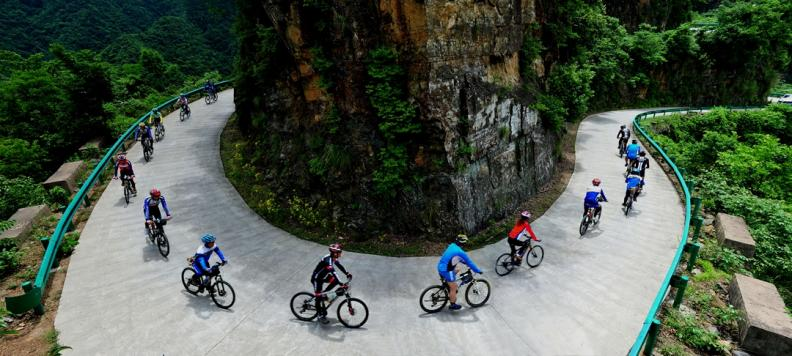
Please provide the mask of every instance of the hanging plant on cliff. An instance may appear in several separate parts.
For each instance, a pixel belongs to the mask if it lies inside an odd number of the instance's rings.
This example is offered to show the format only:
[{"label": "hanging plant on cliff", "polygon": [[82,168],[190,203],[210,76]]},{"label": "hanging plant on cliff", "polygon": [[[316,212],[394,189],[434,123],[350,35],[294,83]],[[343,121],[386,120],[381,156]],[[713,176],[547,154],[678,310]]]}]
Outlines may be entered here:
[{"label": "hanging plant on cliff", "polygon": [[404,186],[404,182],[408,175],[409,165],[409,157],[405,144],[410,141],[410,136],[421,132],[421,126],[416,121],[417,111],[416,107],[410,103],[404,90],[405,71],[398,63],[398,55],[395,49],[384,47],[380,47],[369,52],[367,70],[370,79],[366,89],[371,104],[380,120],[378,126],[378,130],[385,140],[385,146],[378,151],[379,166],[375,170],[373,176],[375,191],[379,194],[391,197],[395,196],[399,188]]}]

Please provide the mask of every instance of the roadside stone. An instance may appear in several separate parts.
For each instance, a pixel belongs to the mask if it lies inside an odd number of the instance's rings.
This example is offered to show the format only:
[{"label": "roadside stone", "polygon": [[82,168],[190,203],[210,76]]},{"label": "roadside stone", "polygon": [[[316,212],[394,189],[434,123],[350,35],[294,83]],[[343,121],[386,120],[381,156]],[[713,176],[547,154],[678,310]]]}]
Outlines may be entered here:
[{"label": "roadside stone", "polygon": [[746,351],[734,349],[736,350],[732,350],[732,356],[754,356]]},{"label": "roadside stone", "polygon": [[740,217],[722,213],[718,213],[714,224],[717,234],[718,241],[723,245],[734,249],[747,257],[753,257],[755,250],[755,243],[749,231],[744,219]]},{"label": "roadside stone", "polygon": [[688,316],[695,316],[696,314],[695,310],[694,310],[686,305],[682,304],[681,303],[679,310],[681,314]]},{"label": "roadside stone", "polygon": [[695,275],[693,276],[700,274],[702,271],[698,268],[694,268],[692,271],[692,275]]},{"label": "roadside stone", "polygon": [[77,189],[76,182],[77,177],[85,167],[85,163],[82,161],[77,161],[73,162],[68,162],[61,165],[59,169],[42,184],[48,190],[57,186],[61,187],[70,193],[74,193]]},{"label": "roadside stone", "polygon": [[792,320],[786,313],[784,303],[774,285],[770,283],[739,274],[735,274],[729,289],[729,302],[742,313],[743,318],[739,323],[739,334],[740,346],[745,349],[754,352],[758,355],[779,356],[792,354]]},{"label": "roadside stone", "polygon": [[708,331],[717,335],[720,335],[719,331],[716,326],[711,325],[707,327],[707,329]]},{"label": "roadside stone", "polygon": [[15,223],[13,227],[0,233],[0,239],[12,238],[15,239],[26,236],[32,229],[33,224],[37,223],[41,218],[50,214],[51,212],[47,205],[37,205],[18,209],[9,219],[14,221]]}]

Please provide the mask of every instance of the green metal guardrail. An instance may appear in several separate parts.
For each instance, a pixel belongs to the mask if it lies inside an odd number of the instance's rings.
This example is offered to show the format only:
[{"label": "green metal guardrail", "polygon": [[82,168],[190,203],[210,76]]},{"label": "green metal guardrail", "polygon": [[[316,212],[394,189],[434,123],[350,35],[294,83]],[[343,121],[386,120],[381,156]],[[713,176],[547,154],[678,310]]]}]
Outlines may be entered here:
[{"label": "green metal guardrail", "polygon": [[[701,198],[693,198],[695,207],[693,212],[695,216],[691,217],[691,193],[694,189],[695,183],[692,179],[689,183],[684,178],[683,173],[666,153],[641,126],[640,121],[648,117],[653,117],[670,113],[678,113],[701,112],[712,109],[714,107],[688,107],[648,111],[637,115],[633,120],[633,125],[641,134],[657,150],[674,172],[684,193],[685,205],[685,219],[680,243],[676,251],[673,261],[664,278],[660,288],[644,322],[641,330],[629,353],[630,356],[636,356],[643,349],[645,355],[651,355],[653,351],[659,332],[661,323],[656,317],[662,303],[671,287],[677,288],[677,293],[675,297],[673,307],[679,307],[687,285],[688,277],[675,274],[681,260],[683,252],[689,252],[690,256],[686,270],[691,271],[701,247],[696,241],[700,232],[703,219],[698,216],[701,204]],[[693,243],[688,243],[689,228],[692,217],[696,223],[693,238]],[[741,106],[737,107],[725,107],[730,110],[748,110],[762,108],[764,106]]]},{"label": "green metal guardrail", "polygon": [[[18,296],[5,297],[6,309],[12,313],[19,314],[26,312],[32,309],[38,314],[44,314],[42,299],[52,266],[57,259],[57,253],[64,236],[71,226],[73,216],[84,201],[89,204],[87,200],[87,194],[97,181],[100,175],[119,149],[134,131],[139,123],[147,119],[151,113],[172,105],[179,97],[175,96],[157,106],[139,118],[118,139],[96,166],[64,211],[53,233],[46,243],[46,250],[34,282],[27,281],[22,284],[25,294]],[[204,90],[200,87],[186,93],[188,97]],[[216,83],[217,87],[231,82],[227,80]]]}]

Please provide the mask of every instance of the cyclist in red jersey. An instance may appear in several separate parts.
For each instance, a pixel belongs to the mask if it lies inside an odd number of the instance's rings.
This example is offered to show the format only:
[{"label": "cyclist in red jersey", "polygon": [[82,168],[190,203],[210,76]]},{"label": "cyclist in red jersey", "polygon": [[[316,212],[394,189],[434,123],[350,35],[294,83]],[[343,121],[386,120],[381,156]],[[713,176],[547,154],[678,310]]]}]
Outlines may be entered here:
[{"label": "cyclist in red jersey", "polygon": [[522,261],[522,256],[516,253],[518,247],[527,247],[529,243],[528,241],[528,237],[537,242],[542,242],[536,236],[529,223],[529,219],[531,216],[530,212],[526,211],[522,211],[513,228],[509,233],[507,241],[511,250],[512,262],[519,265]]}]

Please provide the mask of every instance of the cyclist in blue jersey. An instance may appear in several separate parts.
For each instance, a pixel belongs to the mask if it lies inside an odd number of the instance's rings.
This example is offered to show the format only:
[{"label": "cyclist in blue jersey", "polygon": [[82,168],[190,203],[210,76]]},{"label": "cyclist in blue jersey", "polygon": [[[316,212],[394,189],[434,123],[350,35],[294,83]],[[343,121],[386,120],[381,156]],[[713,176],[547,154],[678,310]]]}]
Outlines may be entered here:
[{"label": "cyclist in blue jersey", "polygon": [[[340,284],[339,279],[335,270],[336,267],[346,275],[347,280],[351,278],[352,274],[348,272],[340,262],[339,259],[343,251],[341,244],[335,243],[328,247],[330,253],[322,258],[315,268],[311,277],[311,282],[314,288],[315,301],[315,305],[319,315],[318,321],[324,324],[328,323],[326,316],[326,311],[322,302],[324,300],[323,293],[328,291]],[[323,288],[323,283],[328,283],[327,287]]]},{"label": "cyclist in blue jersey", "polygon": [[147,197],[144,201],[144,216],[146,221],[145,226],[147,230],[154,224],[153,218],[162,219],[161,214],[159,207],[160,202],[161,202],[166,214],[166,219],[170,219],[171,215],[164,197],[158,189],[154,188],[150,192],[150,197]]},{"label": "cyclist in blue jersey", "polygon": [[138,140],[139,135],[140,137],[141,143],[143,143],[144,139],[148,139],[152,140],[148,142],[153,142],[153,135],[150,127],[148,127],[145,123],[141,122],[138,126],[139,127],[135,130],[134,137],[135,140]]},{"label": "cyclist in blue jersey", "polygon": [[462,306],[456,303],[458,286],[456,282],[456,267],[460,262],[465,264],[477,273],[481,274],[484,272],[476,266],[460,246],[467,243],[468,239],[466,235],[460,234],[456,238],[447,248],[439,260],[437,268],[440,275],[447,283],[449,287],[449,299],[451,303],[450,310],[460,310]]},{"label": "cyclist in blue jersey", "polygon": [[604,190],[600,186],[602,181],[598,178],[594,178],[592,181],[592,186],[588,188],[586,194],[584,198],[584,207],[583,214],[585,215],[589,208],[595,208],[595,216],[600,214],[602,208],[599,203],[599,196],[602,195],[602,200],[606,202],[608,201],[604,193]]},{"label": "cyclist in blue jersey", "polygon": [[638,157],[639,153],[641,150],[641,148],[636,139],[633,139],[631,144],[627,146],[626,150],[625,163],[625,167],[627,167],[630,162],[634,161]]},{"label": "cyclist in blue jersey", "polygon": [[[192,268],[195,272],[193,283],[199,284],[198,293],[202,293],[205,288],[209,290],[210,293],[213,293],[212,286],[208,285],[211,276],[213,272],[212,268],[210,267],[209,260],[212,254],[215,252],[220,259],[223,266],[228,262],[224,255],[215,242],[216,238],[211,234],[205,234],[201,239],[202,245],[199,246],[193,258]],[[202,281],[200,277],[204,277]]]},{"label": "cyclist in blue jersey", "polygon": [[625,182],[627,183],[625,196],[622,205],[626,207],[628,197],[632,194],[633,198],[633,202],[637,202],[637,193],[639,186],[643,186],[643,180],[640,175],[640,171],[636,169],[637,170],[632,170],[630,174],[626,178]]}]

